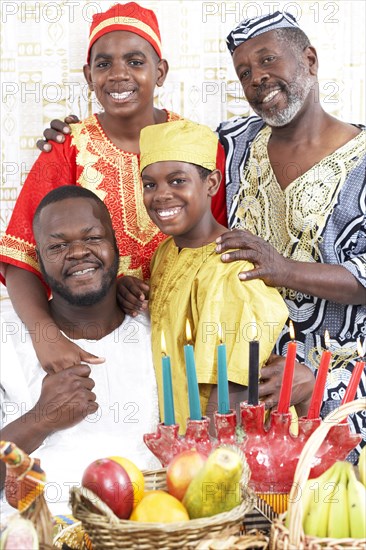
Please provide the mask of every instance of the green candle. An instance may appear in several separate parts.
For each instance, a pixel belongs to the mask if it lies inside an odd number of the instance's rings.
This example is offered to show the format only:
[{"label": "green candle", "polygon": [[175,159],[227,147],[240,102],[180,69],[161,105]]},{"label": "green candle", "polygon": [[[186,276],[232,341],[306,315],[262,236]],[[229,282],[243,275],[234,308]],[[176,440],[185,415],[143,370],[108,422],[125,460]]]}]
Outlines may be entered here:
[{"label": "green candle", "polygon": [[166,347],[164,333],[162,332],[161,336],[162,362],[163,389],[164,415],[164,425],[171,425],[175,424],[174,405],[172,386],[171,367],[170,361],[170,357],[166,355]]},{"label": "green candle", "polygon": [[[188,344],[184,346],[184,352],[186,369],[188,392],[190,416],[190,420],[202,420],[202,417],[199,394],[199,389],[197,381],[196,370],[195,366],[194,353],[193,345]],[[187,340],[191,342],[191,331],[188,319],[186,325],[186,330]]]},{"label": "green candle", "polygon": [[217,348],[218,379],[218,412],[221,414],[227,414],[230,410],[229,395],[229,391],[227,373],[226,344],[220,343]]}]

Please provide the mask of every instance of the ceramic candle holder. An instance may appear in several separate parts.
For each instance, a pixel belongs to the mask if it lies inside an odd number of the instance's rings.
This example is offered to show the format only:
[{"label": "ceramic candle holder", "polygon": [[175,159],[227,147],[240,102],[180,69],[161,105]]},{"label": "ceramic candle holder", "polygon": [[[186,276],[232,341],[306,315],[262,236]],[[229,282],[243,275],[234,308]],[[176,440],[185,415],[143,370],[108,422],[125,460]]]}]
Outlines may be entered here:
[{"label": "ceramic candle holder", "polygon": [[147,434],[144,434],[143,439],[146,445],[149,449],[158,459],[161,463],[163,467],[167,466],[174,456],[178,454],[185,449],[184,443],[182,439],[179,435],[179,424],[170,425],[166,425],[163,423],[159,423],[156,432]]},{"label": "ceramic candle holder", "polygon": [[[251,486],[258,493],[286,493],[290,491],[299,457],[305,443],[322,421],[318,418],[314,419],[300,418],[298,424],[298,435],[293,435],[290,430],[292,421],[291,413],[279,413],[275,411],[271,411],[268,427],[264,428],[264,404],[253,406],[242,402],[241,407],[241,416],[242,426],[247,437],[241,444],[241,448],[246,456],[251,472]],[[317,477],[331,466],[336,460],[344,460],[350,451],[357,445],[361,438],[359,434],[351,434],[347,424],[340,424],[333,427],[312,461],[312,468],[310,477]]]},{"label": "ceramic candle holder", "polygon": [[[236,438],[236,412],[231,410],[228,414],[214,413],[214,419],[217,438],[212,437],[209,433],[210,418],[204,417],[200,420],[187,420],[187,427],[185,436],[179,436],[179,425],[166,426],[160,422],[155,433],[144,435],[144,442],[155,456],[159,459],[163,467],[167,466],[173,457],[182,451],[194,448],[206,456],[216,447],[221,444],[237,445],[244,452],[251,471],[250,484],[253,490],[273,506],[275,511],[281,512],[286,510],[288,494],[291,488],[297,463],[302,450],[309,437],[321,423],[321,418],[312,419],[300,418],[298,422],[298,434],[294,435],[291,430],[292,420],[292,413],[280,413],[272,411],[266,426],[264,425],[265,411],[265,404],[251,405],[244,402],[240,404],[241,422],[245,437],[241,443]],[[360,434],[352,434],[347,423],[341,423],[332,427],[313,459],[309,478],[317,477],[338,460],[344,460],[349,453],[361,440]]]},{"label": "ceramic candle holder", "polygon": [[216,412],[214,414],[215,432],[216,430],[217,441],[218,445],[224,444],[237,445],[238,443],[236,435],[236,424],[237,426],[236,411],[230,410],[227,414],[223,414]]},{"label": "ceramic candle holder", "polygon": [[182,439],[187,450],[194,448],[203,454],[207,456],[216,445],[216,439],[209,434],[209,429],[210,419],[204,416],[201,420],[194,420],[188,419],[187,421],[186,434],[182,438]]},{"label": "ceramic candle holder", "polygon": [[167,466],[174,456],[185,450],[196,449],[203,454],[207,456],[217,445],[217,440],[209,434],[209,428],[210,418],[204,417],[200,420],[187,420],[186,434],[183,436],[179,436],[179,424],[167,426],[162,423],[158,425],[156,432],[148,434],[144,434],[143,438],[145,443],[150,450],[159,460],[164,468]]},{"label": "ceramic candle holder", "polygon": [[329,432],[323,443],[317,452],[312,462],[312,467],[310,473],[309,478],[314,478],[320,475],[337,461],[344,460],[347,456],[358,444],[362,439],[360,434],[351,433],[348,423],[344,423],[342,422],[332,427]]}]

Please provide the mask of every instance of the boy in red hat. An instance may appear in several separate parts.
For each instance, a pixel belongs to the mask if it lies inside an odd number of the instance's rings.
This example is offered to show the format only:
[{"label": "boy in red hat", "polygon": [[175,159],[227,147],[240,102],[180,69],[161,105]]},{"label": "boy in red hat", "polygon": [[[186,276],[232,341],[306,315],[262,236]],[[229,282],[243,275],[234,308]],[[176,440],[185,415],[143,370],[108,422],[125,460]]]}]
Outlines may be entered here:
[{"label": "boy in red hat", "polygon": [[[33,343],[40,362],[46,371],[56,371],[81,361],[98,362],[96,357],[83,351],[64,337],[54,324],[49,314],[48,303],[38,262],[32,226],[34,212],[41,199],[53,188],[67,184],[78,185],[90,189],[104,201],[110,212],[120,253],[119,275],[128,274],[143,278],[148,276],[149,262],[156,247],[165,237],[152,222],[144,209],[139,168],[139,131],[147,125],[173,121],[181,117],[173,113],[155,108],[153,102],[155,86],[162,86],[168,71],[168,62],[161,58],[161,44],[158,23],[154,12],[131,2],[123,5],[115,5],[104,13],[95,14],[91,25],[87,58],[84,74],[90,88],[105,110],[74,125],[63,143],[55,144],[50,153],[41,153],[28,175],[16,204],[9,225],[1,243],[2,276],[15,309],[32,334]],[[87,277],[87,273],[79,275]]]}]

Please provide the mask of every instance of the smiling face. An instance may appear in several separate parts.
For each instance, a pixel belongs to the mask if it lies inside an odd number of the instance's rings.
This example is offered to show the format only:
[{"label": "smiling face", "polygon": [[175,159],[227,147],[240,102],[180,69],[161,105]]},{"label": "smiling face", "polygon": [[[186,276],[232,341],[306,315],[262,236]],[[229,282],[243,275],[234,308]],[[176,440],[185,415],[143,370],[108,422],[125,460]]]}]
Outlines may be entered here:
[{"label": "smiling face", "polygon": [[234,50],[233,59],[234,66],[246,97],[253,110],[270,126],[283,126],[289,123],[301,110],[310,96],[310,91],[316,84],[316,78],[317,60],[315,50],[311,47],[307,47],[303,52],[298,52],[284,40],[278,38],[275,31],[269,31],[247,41]]},{"label": "smiling face", "polygon": [[221,179],[220,171],[215,170],[202,179],[199,170],[195,165],[178,161],[161,161],[147,166],[142,173],[144,203],[150,217],[163,233],[173,236],[178,247],[195,247],[202,246],[212,226],[211,197],[217,192]]},{"label": "smiling face", "polygon": [[151,109],[153,105],[153,99],[155,86],[161,86],[165,79],[168,68],[166,60],[159,60],[157,54],[149,43],[139,35],[126,31],[114,31],[104,35],[94,43],[91,50],[90,65],[84,65],[84,74],[90,89],[94,91],[97,98],[104,108],[106,113],[115,116],[130,116],[147,108]]},{"label": "smiling face", "polygon": [[45,280],[50,287],[56,300],[61,299],[72,305],[90,306],[98,302],[107,295],[108,291],[113,291],[118,269],[118,252],[110,220],[106,213],[93,199],[85,198],[68,198],[45,206],[40,213],[38,221],[34,228],[38,254],[40,264]]}]

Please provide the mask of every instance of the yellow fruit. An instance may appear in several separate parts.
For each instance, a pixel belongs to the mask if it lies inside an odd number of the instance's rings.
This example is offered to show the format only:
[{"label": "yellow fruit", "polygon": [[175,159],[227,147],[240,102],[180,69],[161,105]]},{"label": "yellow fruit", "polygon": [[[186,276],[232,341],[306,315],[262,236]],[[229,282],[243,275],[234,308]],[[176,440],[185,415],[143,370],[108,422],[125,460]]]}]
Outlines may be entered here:
[{"label": "yellow fruit", "polygon": [[145,482],[143,474],[141,471],[133,462],[126,458],[117,456],[110,456],[109,459],[113,460],[121,465],[126,471],[130,479],[133,486],[133,494],[134,498],[133,507],[134,508],[139,504],[142,499],[144,495],[144,486]]},{"label": "yellow fruit", "polygon": [[364,446],[361,451],[360,454],[358,466],[360,480],[366,488],[366,446]]},{"label": "yellow fruit", "polygon": [[169,523],[187,521],[189,520],[188,512],[180,501],[171,495],[161,490],[147,491],[141,501],[133,511],[130,520],[140,522],[154,522]]},{"label": "yellow fruit", "polygon": [[182,502],[185,506],[191,519],[211,516],[230,510],[241,503],[241,494],[240,481],[243,470],[243,464],[241,456],[231,448],[219,447],[209,455],[206,462],[193,479],[189,485]]}]

